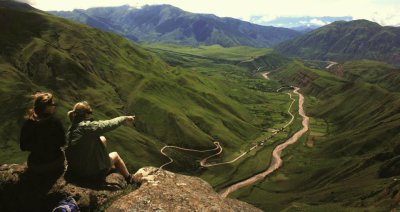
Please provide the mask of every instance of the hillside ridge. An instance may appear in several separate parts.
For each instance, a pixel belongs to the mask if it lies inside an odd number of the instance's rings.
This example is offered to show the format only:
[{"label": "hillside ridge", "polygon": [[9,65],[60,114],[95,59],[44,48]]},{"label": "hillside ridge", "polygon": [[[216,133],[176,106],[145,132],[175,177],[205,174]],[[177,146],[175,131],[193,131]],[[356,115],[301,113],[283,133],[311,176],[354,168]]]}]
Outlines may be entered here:
[{"label": "hillside ridge", "polygon": [[347,22],[345,21],[337,21],[319,28],[289,41],[279,44],[274,47],[276,51],[287,56],[298,57],[308,59],[328,60],[342,62],[349,60],[365,59],[378,60],[400,65],[400,27],[396,27],[382,26],[374,22],[362,19]]}]

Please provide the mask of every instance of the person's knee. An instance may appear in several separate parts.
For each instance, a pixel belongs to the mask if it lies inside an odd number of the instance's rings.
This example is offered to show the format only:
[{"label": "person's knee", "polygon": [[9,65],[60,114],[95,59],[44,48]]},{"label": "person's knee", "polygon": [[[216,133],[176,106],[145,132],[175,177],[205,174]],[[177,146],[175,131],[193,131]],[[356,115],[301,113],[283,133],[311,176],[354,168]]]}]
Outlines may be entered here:
[{"label": "person's knee", "polygon": [[109,154],[112,160],[116,162],[122,161],[122,160],[118,153],[117,152],[113,152]]},{"label": "person's knee", "polygon": [[109,153],[109,156],[112,161],[114,161],[118,158],[118,154],[116,152],[113,152]]},{"label": "person's knee", "polygon": [[107,140],[104,136],[100,136],[100,140],[103,144],[105,147],[107,144]]}]

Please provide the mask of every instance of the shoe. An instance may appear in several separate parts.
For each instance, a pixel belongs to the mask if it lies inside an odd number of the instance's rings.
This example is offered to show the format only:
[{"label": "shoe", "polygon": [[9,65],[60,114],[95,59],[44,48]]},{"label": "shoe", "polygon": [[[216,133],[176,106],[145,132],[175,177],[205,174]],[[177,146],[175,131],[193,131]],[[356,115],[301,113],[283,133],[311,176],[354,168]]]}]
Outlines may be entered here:
[{"label": "shoe", "polygon": [[135,183],[131,174],[130,174],[126,177],[125,178],[125,179],[128,185],[129,184],[135,184]]}]

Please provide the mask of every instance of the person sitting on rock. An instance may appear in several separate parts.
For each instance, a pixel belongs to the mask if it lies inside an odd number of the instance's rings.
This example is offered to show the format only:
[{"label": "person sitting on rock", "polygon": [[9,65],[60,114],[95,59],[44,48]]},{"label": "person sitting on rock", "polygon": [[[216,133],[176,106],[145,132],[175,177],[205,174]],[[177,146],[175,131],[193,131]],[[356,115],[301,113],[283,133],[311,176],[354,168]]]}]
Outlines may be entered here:
[{"label": "person sitting on rock", "polygon": [[56,104],[51,93],[42,92],[38,92],[32,95],[33,101],[33,108],[29,109],[25,117],[25,121],[22,127],[20,137],[20,149],[24,151],[30,151],[27,163],[28,167],[28,171],[38,174],[62,173],[65,168],[65,157],[61,148],[65,145],[66,141],[65,136],[65,132],[61,122],[57,118],[53,116]]},{"label": "person sitting on rock", "polygon": [[104,179],[109,173],[113,166],[123,175],[128,183],[133,183],[131,174],[128,171],[124,162],[116,151],[108,154],[105,144],[106,140],[103,134],[116,128],[125,122],[132,123],[134,120],[134,116],[121,116],[113,119],[94,121],[91,117],[92,109],[86,101],[75,103],[72,111],[69,111],[68,114],[71,124],[67,132],[67,143],[66,154],[68,165],[67,174],[71,176],[86,179]]}]

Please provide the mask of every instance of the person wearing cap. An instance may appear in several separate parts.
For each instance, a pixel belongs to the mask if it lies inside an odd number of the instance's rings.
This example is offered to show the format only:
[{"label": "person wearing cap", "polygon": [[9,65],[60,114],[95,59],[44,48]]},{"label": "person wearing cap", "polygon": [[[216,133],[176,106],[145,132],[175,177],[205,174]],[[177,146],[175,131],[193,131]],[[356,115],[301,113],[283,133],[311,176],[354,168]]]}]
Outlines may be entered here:
[{"label": "person wearing cap", "polygon": [[57,104],[55,102],[51,93],[43,92],[38,92],[32,95],[33,101],[33,107],[27,111],[20,135],[20,149],[23,151],[29,151],[30,153],[27,161],[28,171],[38,174],[45,174],[63,172],[65,167],[65,157],[61,148],[65,145],[66,141],[65,136],[65,132],[61,122],[53,115]]},{"label": "person wearing cap", "polygon": [[71,125],[67,131],[67,141],[66,156],[68,164],[67,172],[69,176],[92,180],[104,179],[109,173],[112,167],[115,167],[125,178],[128,183],[133,183],[131,175],[127,169],[125,164],[117,152],[108,153],[106,149],[104,133],[114,130],[125,122],[132,123],[134,120],[134,116],[121,116],[113,119],[94,121],[91,117],[93,111],[89,104],[86,101],[75,103],[72,111],[68,111],[68,115],[71,122]]}]

